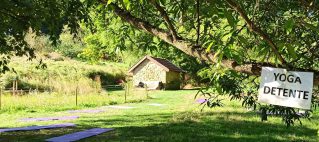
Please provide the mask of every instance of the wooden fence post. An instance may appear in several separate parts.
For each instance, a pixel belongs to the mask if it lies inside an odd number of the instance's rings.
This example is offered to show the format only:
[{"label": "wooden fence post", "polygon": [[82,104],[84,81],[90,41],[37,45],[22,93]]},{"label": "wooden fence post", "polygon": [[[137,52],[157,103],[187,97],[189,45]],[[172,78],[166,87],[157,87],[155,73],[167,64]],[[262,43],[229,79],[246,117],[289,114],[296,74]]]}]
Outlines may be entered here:
[{"label": "wooden fence post", "polygon": [[18,93],[18,79],[16,79],[15,84],[15,90],[16,88],[15,93]]},{"label": "wooden fence post", "polygon": [[95,88],[97,93],[100,93],[101,91],[102,84],[101,79],[101,75],[95,75],[94,78],[95,84],[96,82]]},{"label": "wooden fence post", "polygon": [[16,95],[16,91],[18,90],[18,82],[17,78],[15,78],[12,83],[12,94],[15,95]]},{"label": "wooden fence post", "polygon": [[2,85],[0,88],[0,111],[2,108]]},{"label": "wooden fence post", "polygon": [[145,82],[144,86],[146,90],[146,99],[148,99],[149,98],[148,93],[148,87],[146,83]]},{"label": "wooden fence post", "polygon": [[12,85],[12,95],[15,95],[14,90],[15,92],[15,80],[13,80]]},{"label": "wooden fence post", "polygon": [[128,90],[129,88],[128,87],[128,83],[125,83],[125,102],[123,103],[126,103]]},{"label": "wooden fence post", "polygon": [[76,106],[78,106],[78,86],[77,84],[75,93],[76,99]]}]

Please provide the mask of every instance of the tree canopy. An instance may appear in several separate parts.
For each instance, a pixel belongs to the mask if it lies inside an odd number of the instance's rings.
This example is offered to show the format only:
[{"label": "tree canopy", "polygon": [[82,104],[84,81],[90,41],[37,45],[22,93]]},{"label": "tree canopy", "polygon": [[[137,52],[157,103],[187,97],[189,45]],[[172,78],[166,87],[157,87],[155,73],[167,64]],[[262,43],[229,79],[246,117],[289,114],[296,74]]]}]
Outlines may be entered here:
[{"label": "tree canopy", "polygon": [[[200,75],[210,79],[212,86],[209,90],[222,94],[230,94],[233,99],[242,99],[244,106],[277,111],[283,116],[283,120],[289,125],[300,118],[296,113],[295,109],[291,108],[275,106],[267,106],[256,103],[258,83],[255,76],[259,76],[262,66],[280,67],[292,70],[311,71],[315,73],[315,84],[319,83],[319,50],[317,50],[319,46],[319,2],[315,0],[233,0],[102,0],[93,1],[85,0],[65,0],[61,1],[55,0],[29,0],[23,1],[5,0],[0,8],[0,36],[0,42],[2,57],[2,65],[6,64],[6,60],[11,55],[28,55],[33,58],[33,52],[24,41],[25,32],[30,28],[39,33],[48,34],[54,40],[58,39],[58,35],[62,32],[63,25],[69,26],[74,34],[81,23],[91,32],[85,39],[88,45],[85,55],[94,56],[102,51],[135,50],[155,49],[166,54],[170,53],[190,57],[211,64],[210,68],[201,69]],[[220,106],[217,99],[212,102],[208,102],[208,106]],[[202,89],[203,94],[212,94]],[[315,94],[312,100],[316,101]],[[184,61],[190,61],[186,57]]]},{"label": "tree canopy", "polygon": [[[231,0],[221,1],[198,1],[198,6],[192,1],[168,1],[125,1],[116,3],[109,1],[105,4],[112,8],[114,13],[120,17],[126,22],[143,31],[147,32],[179,49],[187,54],[212,63],[218,63],[227,68],[244,73],[256,75],[260,75],[260,67],[264,65],[273,66],[279,66],[293,69],[312,70],[317,70],[316,58],[317,54],[315,50],[318,45],[318,10],[316,6],[316,1],[307,3],[307,1],[235,1]],[[196,10],[197,6],[200,9]]]},{"label": "tree canopy", "polygon": [[79,21],[88,22],[89,19],[87,13],[87,9],[84,3],[77,0],[6,0],[1,2],[0,9],[0,48],[1,58],[0,63],[2,72],[9,70],[6,65],[11,56],[20,56],[27,55],[30,59],[35,57],[34,50],[26,43],[25,38],[26,34],[31,28],[37,35],[44,34],[50,35],[50,39],[56,42],[59,38],[59,36],[63,29],[64,25],[67,25],[74,34],[79,27]]}]

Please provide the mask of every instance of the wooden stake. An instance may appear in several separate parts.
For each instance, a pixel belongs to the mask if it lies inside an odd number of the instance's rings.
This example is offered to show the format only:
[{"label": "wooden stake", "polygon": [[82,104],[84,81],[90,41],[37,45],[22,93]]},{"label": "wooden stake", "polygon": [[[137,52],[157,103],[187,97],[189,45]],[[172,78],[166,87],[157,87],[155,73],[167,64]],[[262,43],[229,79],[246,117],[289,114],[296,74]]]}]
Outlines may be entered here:
[{"label": "wooden stake", "polygon": [[18,91],[18,79],[16,79],[15,84],[16,84],[15,87],[17,93]]},{"label": "wooden stake", "polygon": [[126,104],[128,90],[128,83],[126,83],[125,86],[125,102]]},{"label": "wooden stake", "polygon": [[11,83],[13,83],[12,86],[12,94],[15,95],[15,80]]},{"label": "wooden stake", "polygon": [[145,84],[146,92],[146,98],[148,99],[149,98],[148,93],[148,88],[147,84]]},{"label": "wooden stake", "polygon": [[76,97],[76,107],[78,104],[78,87],[77,85],[75,93]]},{"label": "wooden stake", "polygon": [[128,88],[127,95],[130,95],[130,85],[128,81]]},{"label": "wooden stake", "polygon": [[0,88],[0,111],[2,107],[2,85]]}]

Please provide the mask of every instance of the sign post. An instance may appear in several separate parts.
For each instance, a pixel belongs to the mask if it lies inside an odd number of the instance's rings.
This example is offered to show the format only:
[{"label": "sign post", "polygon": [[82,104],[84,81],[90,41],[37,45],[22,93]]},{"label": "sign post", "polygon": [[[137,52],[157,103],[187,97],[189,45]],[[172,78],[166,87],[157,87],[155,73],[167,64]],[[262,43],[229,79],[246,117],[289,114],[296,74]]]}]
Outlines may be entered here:
[{"label": "sign post", "polygon": [[308,110],[311,108],[311,103],[313,83],[313,72],[304,72],[288,71],[285,69],[267,67],[263,67],[262,70],[260,87],[259,88],[259,94],[258,101],[262,103],[266,103],[276,105],[290,107],[298,108]]}]

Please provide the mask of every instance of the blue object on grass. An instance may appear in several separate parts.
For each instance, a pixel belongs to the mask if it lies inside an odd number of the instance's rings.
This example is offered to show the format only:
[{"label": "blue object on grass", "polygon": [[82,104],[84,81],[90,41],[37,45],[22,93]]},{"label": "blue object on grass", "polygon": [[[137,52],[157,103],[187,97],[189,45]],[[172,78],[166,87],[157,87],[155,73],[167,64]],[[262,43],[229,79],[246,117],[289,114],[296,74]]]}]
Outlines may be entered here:
[{"label": "blue object on grass", "polygon": [[3,132],[18,131],[30,131],[34,130],[49,129],[60,128],[71,127],[76,126],[75,124],[71,123],[65,123],[61,124],[48,125],[44,126],[36,126],[22,127],[12,128],[0,129],[0,133]]},{"label": "blue object on grass", "polygon": [[94,128],[92,129],[91,129],[83,131],[73,133],[57,137],[49,138],[51,139],[46,139],[47,142],[71,142],[79,140],[90,137],[113,130],[114,129],[108,128]]},{"label": "blue object on grass", "polygon": [[201,104],[207,102],[207,99],[197,99],[196,102]]}]

